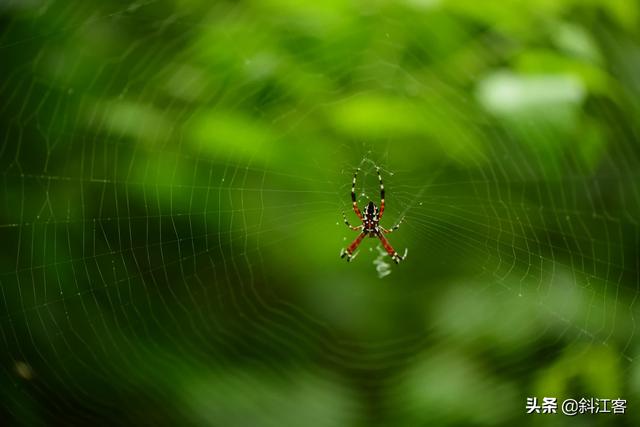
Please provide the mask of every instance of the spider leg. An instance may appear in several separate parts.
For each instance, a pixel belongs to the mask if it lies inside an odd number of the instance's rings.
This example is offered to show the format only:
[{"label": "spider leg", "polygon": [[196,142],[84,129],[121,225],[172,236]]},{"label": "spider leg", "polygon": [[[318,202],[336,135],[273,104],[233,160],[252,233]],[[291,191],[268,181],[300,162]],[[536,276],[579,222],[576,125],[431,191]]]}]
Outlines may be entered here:
[{"label": "spider leg", "polygon": [[347,261],[350,262],[353,257],[353,254],[367,234],[368,233],[361,233],[347,248],[342,250],[341,254],[341,258],[347,257]]},{"label": "spider leg", "polygon": [[363,226],[362,225],[358,226],[352,226],[348,221],[344,212],[342,212],[344,220],[344,222],[348,228],[349,227],[352,230],[356,231],[360,230]]},{"label": "spider leg", "polygon": [[358,207],[357,202],[355,189],[356,187],[356,181],[358,172],[361,168],[357,168],[353,178],[352,184],[351,195],[352,202],[353,206],[353,210],[360,220],[363,220],[363,217]]},{"label": "spider leg", "polygon": [[400,221],[390,229],[385,229],[384,227],[380,227],[382,230],[384,234],[389,234],[398,229],[400,226],[404,221],[405,217],[402,217]]},{"label": "spider leg", "polygon": [[381,219],[382,218],[385,206],[385,191],[382,179],[380,172],[380,168],[378,166],[376,169],[378,175],[380,186],[380,194],[381,200],[380,204],[379,219]]},{"label": "spider leg", "polygon": [[394,249],[386,238],[383,234],[378,234],[378,236],[381,241],[383,246],[387,252],[391,257],[396,264],[403,260],[403,257],[398,254]]}]

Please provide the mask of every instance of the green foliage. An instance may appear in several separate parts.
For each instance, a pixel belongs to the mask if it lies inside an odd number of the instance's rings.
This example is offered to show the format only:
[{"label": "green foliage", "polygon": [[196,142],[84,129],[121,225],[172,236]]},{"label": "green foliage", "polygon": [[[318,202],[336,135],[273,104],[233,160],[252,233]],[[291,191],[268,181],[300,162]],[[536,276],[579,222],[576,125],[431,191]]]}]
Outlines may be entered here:
[{"label": "green foliage", "polygon": [[[637,425],[640,419],[632,404],[626,416],[526,416],[525,403],[528,396],[625,398],[632,402],[640,397],[637,320],[640,201],[637,176],[640,165],[638,142],[638,4],[622,0],[423,0],[351,2],[242,1],[145,1],[130,4],[114,1],[10,1],[0,5],[2,66],[0,70],[0,242],[0,345],[5,346],[0,381],[4,418],[17,425],[127,424],[240,426],[463,425],[544,425],[545,420],[585,425]],[[350,199],[352,173],[359,166],[358,201],[378,200],[377,166],[385,181],[387,205],[382,224],[389,228],[405,214],[406,222],[388,238],[400,253],[408,248],[407,260],[380,278],[373,260],[384,262],[375,239],[366,239],[351,265],[340,261],[339,252],[356,236],[342,224],[341,211],[357,226]]]}]

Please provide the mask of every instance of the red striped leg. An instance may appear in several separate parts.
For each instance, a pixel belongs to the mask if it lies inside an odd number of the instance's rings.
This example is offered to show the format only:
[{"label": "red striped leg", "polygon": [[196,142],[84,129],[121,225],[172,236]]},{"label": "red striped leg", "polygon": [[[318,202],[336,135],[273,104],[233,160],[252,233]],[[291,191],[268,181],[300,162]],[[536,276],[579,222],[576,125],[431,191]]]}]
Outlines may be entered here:
[{"label": "red striped leg", "polygon": [[347,248],[347,249],[342,251],[341,256],[341,258],[347,257],[347,261],[350,262],[353,257],[353,254],[367,234],[365,233],[361,233]]},{"label": "red striped leg", "polygon": [[397,253],[383,234],[379,234],[378,236],[380,239],[384,248],[391,257],[396,264],[397,264],[404,259]]}]

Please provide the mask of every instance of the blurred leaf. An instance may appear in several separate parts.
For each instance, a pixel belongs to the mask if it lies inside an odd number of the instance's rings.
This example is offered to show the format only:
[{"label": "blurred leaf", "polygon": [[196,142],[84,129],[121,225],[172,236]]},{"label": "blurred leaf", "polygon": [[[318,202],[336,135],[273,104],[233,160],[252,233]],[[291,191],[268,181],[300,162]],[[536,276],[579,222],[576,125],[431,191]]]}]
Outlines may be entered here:
[{"label": "blurred leaf", "polygon": [[258,155],[275,143],[277,138],[273,131],[268,125],[246,115],[230,111],[223,112],[216,110],[211,110],[200,112],[187,123],[186,131],[195,152],[218,158],[234,159],[238,161],[242,159],[258,162],[266,162],[266,156]]},{"label": "blurred leaf", "polygon": [[337,383],[317,378],[303,372],[292,372],[289,380],[272,376],[265,372],[246,370],[230,370],[221,373],[195,376],[182,385],[181,396],[186,414],[200,426],[223,426],[234,427],[255,426],[294,427],[309,425],[320,427],[341,426],[351,426],[354,404],[346,390]]},{"label": "blurred leaf", "polygon": [[403,373],[399,384],[394,388],[392,397],[403,415],[407,418],[407,425],[485,425],[489,426],[498,425],[512,419],[520,410],[516,389],[512,384],[490,376],[488,370],[454,349],[438,348],[421,357]]},{"label": "blurred leaf", "polygon": [[619,357],[614,353],[614,349],[606,346],[587,346],[575,345],[567,348],[563,355],[547,368],[542,370],[537,377],[536,383],[531,395],[542,396],[553,396],[559,399],[566,398],[576,398],[576,396],[588,396],[596,398],[605,398],[614,399],[623,395],[619,366]]},{"label": "blurred leaf", "polygon": [[546,122],[554,122],[566,120],[565,112],[577,109],[583,101],[586,95],[583,84],[577,77],[570,75],[519,75],[506,71],[490,74],[480,82],[477,94],[482,105],[489,111],[499,116],[517,118],[524,121],[542,119]]}]

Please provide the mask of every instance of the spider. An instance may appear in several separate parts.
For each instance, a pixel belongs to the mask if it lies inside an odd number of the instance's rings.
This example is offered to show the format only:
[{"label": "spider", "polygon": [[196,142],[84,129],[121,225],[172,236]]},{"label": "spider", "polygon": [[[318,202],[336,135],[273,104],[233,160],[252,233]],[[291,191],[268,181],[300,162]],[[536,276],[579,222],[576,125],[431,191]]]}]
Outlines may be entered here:
[{"label": "spider", "polygon": [[385,206],[385,191],[379,168],[376,168],[380,184],[380,195],[381,199],[379,208],[370,200],[364,211],[364,217],[357,204],[355,191],[357,175],[361,168],[358,168],[354,174],[351,192],[351,196],[354,212],[363,223],[358,226],[352,226],[348,221],[343,211],[343,216],[346,226],[355,231],[360,231],[359,235],[347,248],[342,250],[341,254],[341,258],[347,257],[349,263],[354,256],[354,253],[365,237],[376,237],[380,239],[384,248],[396,264],[404,259],[396,252],[384,235],[391,233],[399,228],[400,224],[404,221],[404,216],[392,229],[386,229],[379,224],[384,212]]}]

